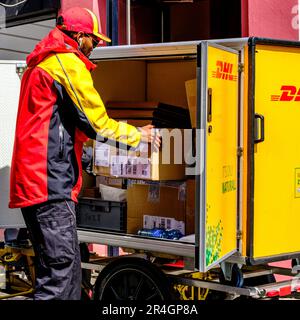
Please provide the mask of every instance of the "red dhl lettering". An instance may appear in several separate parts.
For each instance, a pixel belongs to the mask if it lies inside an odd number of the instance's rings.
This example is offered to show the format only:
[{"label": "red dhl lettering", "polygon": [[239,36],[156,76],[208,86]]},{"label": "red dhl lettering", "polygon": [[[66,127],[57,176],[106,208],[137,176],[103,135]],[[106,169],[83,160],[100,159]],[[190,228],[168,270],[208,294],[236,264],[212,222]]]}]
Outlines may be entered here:
[{"label": "red dhl lettering", "polygon": [[300,87],[299,90],[296,86],[286,85],[282,85],[281,89],[280,90],[282,91],[281,95],[271,95],[271,101],[281,101],[285,102],[296,101],[300,101]]},{"label": "red dhl lettering", "polygon": [[237,76],[233,74],[233,64],[226,62],[218,60],[216,64],[217,70],[212,72],[212,77],[219,79],[233,81],[237,81]]}]

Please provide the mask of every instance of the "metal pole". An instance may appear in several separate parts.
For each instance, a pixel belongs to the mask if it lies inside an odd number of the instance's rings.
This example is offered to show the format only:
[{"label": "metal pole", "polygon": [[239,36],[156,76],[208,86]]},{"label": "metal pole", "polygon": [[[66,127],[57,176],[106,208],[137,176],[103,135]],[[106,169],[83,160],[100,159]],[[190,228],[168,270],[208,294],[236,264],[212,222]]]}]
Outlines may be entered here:
[{"label": "metal pole", "polygon": [[126,12],[126,26],[127,40],[127,44],[130,45],[131,43],[131,4],[130,0],[126,0],[127,7]]},{"label": "metal pole", "polygon": [[[106,0],[106,33],[109,38],[112,38],[112,25],[111,8],[111,0]],[[108,43],[108,45],[112,45],[112,43]]]},{"label": "metal pole", "polygon": [[112,0],[111,16],[112,22],[112,45],[115,46],[119,44],[118,37],[118,30],[119,26],[118,17],[118,0]]}]

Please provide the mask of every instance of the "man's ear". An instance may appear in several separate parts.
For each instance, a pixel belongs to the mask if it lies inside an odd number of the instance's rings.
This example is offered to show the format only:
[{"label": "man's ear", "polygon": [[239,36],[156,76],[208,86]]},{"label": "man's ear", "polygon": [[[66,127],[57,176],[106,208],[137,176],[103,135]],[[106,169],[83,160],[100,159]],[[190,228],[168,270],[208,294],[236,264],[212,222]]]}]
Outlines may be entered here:
[{"label": "man's ear", "polygon": [[77,41],[78,43],[79,41],[79,40],[83,38],[84,35],[85,34],[81,31],[77,33],[75,37],[75,38]]}]

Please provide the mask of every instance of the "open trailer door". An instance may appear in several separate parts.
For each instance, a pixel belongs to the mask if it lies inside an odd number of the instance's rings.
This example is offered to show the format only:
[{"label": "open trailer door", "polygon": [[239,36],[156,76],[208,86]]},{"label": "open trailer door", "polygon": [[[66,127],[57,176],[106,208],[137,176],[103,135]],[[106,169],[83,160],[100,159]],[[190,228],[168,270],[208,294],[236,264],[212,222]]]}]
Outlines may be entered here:
[{"label": "open trailer door", "polygon": [[202,42],[198,47],[198,69],[200,98],[198,104],[200,127],[202,136],[200,149],[201,157],[199,183],[200,191],[199,204],[200,214],[199,225],[199,271],[205,272],[223,261],[237,251],[237,171],[238,123],[239,87],[239,53],[232,49],[207,42]]}]

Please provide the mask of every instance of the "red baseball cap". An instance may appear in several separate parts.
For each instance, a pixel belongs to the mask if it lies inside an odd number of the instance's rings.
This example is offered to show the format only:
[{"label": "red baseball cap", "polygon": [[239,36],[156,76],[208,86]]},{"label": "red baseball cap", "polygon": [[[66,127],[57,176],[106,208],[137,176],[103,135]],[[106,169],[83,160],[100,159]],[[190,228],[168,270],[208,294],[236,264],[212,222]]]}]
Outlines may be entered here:
[{"label": "red baseball cap", "polygon": [[82,31],[88,34],[92,34],[98,38],[103,40],[107,42],[111,42],[111,39],[105,35],[99,32],[99,24],[97,16],[93,12],[88,9],[80,7],[74,7],[69,9],[68,9],[59,16],[57,20],[57,27],[60,29],[70,31],[78,32]]}]

